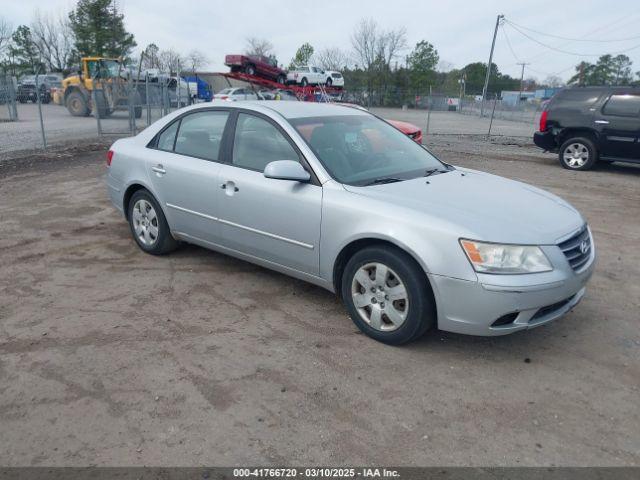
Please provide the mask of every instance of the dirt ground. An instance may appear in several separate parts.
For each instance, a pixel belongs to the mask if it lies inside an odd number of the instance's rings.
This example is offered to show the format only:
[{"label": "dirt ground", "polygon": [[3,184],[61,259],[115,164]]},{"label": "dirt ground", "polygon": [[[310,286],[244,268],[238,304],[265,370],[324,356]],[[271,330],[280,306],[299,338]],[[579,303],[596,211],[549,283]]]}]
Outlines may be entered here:
[{"label": "dirt ground", "polygon": [[381,345],[359,333],[336,298],[324,290],[244,262],[189,245],[165,258],[143,254],[134,244],[124,220],[108,203],[104,180],[104,151],[39,158],[0,167],[0,464],[4,466],[45,465],[245,465],[249,464],[308,465],[640,465],[640,168],[616,165],[585,173],[563,171],[552,156],[506,141],[492,145],[478,139],[451,136],[430,138],[432,148],[445,161],[526,181],[561,195],[579,208],[591,224],[599,254],[598,266],[584,300],[570,315],[547,326],[499,338],[478,338],[435,331],[417,343],[398,348]]}]

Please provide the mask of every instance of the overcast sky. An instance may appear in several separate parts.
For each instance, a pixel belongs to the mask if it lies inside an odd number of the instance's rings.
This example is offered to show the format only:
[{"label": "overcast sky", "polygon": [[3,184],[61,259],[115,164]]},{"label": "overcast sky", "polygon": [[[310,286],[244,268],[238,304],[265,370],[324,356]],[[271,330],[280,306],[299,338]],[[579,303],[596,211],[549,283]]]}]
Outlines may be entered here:
[{"label": "overcast sky", "polygon": [[[475,61],[487,61],[496,15],[501,13],[517,25],[544,33],[562,37],[595,40],[624,40],[613,42],[569,41],[521,29],[537,41],[565,51],[585,55],[579,56],[553,51],[538,44],[507,25],[498,34],[494,61],[502,72],[520,76],[519,62],[529,62],[525,76],[534,76],[541,80],[551,73],[566,79],[573,74],[573,67],[581,60],[594,61],[600,53],[625,53],[633,60],[635,72],[640,70],[640,2],[636,0],[611,0],[604,2],[577,0],[506,0],[459,1],[389,0],[319,0],[315,1],[263,0],[220,1],[213,0],[117,0],[124,14],[128,31],[133,32],[140,49],[153,41],[162,49],[171,47],[185,54],[195,47],[206,55],[211,70],[224,70],[224,54],[242,52],[247,36],[266,37],[274,44],[279,63],[288,64],[300,44],[308,41],[318,50],[327,47],[337,47],[351,51],[350,36],[355,26],[363,16],[373,18],[383,29],[405,27],[410,47],[424,38],[437,48],[441,59],[458,68]],[[76,3],[72,0],[2,0],[3,5],[0,14],[14,24],[29,23],[35,8],[52,12],[69,11]]]}]

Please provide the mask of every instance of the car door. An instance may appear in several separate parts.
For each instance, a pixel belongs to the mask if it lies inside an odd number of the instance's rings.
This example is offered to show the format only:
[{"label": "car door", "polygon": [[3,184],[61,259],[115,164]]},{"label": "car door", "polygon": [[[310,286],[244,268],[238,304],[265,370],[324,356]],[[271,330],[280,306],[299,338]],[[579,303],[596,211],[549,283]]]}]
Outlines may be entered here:
[{"label": "car door", "polygon": [[323,84],[325,79],[324,80],[324,75],[320,69],[316,67],[312,67],[313,83],[318,84]]},{"label": "car door", "polygon": [[149,149],[147,160],[148,174],[157,197],[163,207],[172,231],[206,241],[215,243],[219,240],[217,185],[224,134],[229,114],[228,110],[205,110],[186,114],[165,128],[157,137],[153,148]]},{"label": "car door", "polygon": [[600,156],[634,159],[640,159],[640,92],[614,92],[605,102],[594,117],[596,126],[600,133]]},{"label": "car door", "polygon": [[218,193],[220,212],[220,226],[223,245],[236,251],[313,275],[319,275],[319,250],[322,192],[322,187],[314,181],[307,183],[265,178],[263,172],[266,164],[278,160],[294,160],[306,164],[299,150],[284,131],[268,118],[257,114],[242,112],[231,121],[235,128],[233,139],[229,141],[231,163],[221,166]]}]

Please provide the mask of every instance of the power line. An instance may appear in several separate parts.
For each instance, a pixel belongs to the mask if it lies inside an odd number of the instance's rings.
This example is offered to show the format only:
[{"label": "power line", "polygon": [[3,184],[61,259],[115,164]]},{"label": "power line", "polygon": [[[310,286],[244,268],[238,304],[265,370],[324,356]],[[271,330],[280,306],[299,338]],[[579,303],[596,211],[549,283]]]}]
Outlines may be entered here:
[{"label": "power line", "polygon": [[[582,38],[586,37],[593,34],[597,32],[605,32],[613,28],[619,28],[622,26],[616,25],[623,21],[623,25],[630,23],[637,23],[637,20],[633,19],[630,20],[630,14],[632,18],[640,9],[636,9],[619,18],[618,19],[590,30],[583,35]],[[531,61],[538,58],[546,54],[547,49],[540,51],[541,52],[528,59]],[[556,47],[563,45],[567,45],[573,43],[572,41],[568,41],[556,45]]]},{"label": "power line", "polygon": [[640,36],[635,36],[623,38],[613,39],[596,39],[576,38],[572,38],[555,35],[546,33],[523,26],[509,20],[505,20],[505,22],[510,24],[513,26],[541,35],[568,41],[575,42],[607,43],[621,42],[625,41],[634,40],[640,39]]},{"label": "power line", "polygon": [[511,53],[516,61],[516,62],[520,62],[520,58],[516,55],[514,50],[512,46],[503,24],[502,26],[501,24],[501,31],[503,35],[504,36],[509,49]]},{"label": "power line", "polygon": [[[598,57],[604,54],[602,53],[587,53],[573,52],[561,49],[544,43],[532,37],[518,28],[513,23],[509,22],[510,27],[512,28],[530,40],[546,48],[560,53],[581,57]],[[627,49],[615,52],[611,52],[608,54],[615,55],[620,54],[631,51],[635,49],[640,48],[640,44],[639,44]]]}]

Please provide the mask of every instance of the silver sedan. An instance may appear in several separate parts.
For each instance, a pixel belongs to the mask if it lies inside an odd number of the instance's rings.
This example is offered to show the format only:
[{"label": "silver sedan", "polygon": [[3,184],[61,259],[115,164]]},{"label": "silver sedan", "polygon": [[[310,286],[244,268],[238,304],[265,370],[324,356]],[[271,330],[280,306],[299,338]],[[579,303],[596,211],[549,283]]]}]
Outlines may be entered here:
[{"label": "silver sedan", "polygon": [[538,188],[477,171],[447,165],[386,122],[365,111],[344,106],[299,102],[243,102],[239,104],[216,101],[175,111],[132,138],[117,140],[108,153],[108,191],[114,206],[123,213],[141,250],[153,254],[165,254],[175,249],[180,241],[196,244],[270,268],[325,288],[341,296],[353,321],[366,334],[389,345],[412,341],[432,328],[477,335],[500,335],[545,324],[567,313],[581,300],[596,260],[592,235],[583,217],[567,202]]}]

